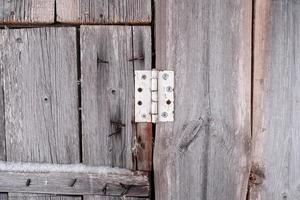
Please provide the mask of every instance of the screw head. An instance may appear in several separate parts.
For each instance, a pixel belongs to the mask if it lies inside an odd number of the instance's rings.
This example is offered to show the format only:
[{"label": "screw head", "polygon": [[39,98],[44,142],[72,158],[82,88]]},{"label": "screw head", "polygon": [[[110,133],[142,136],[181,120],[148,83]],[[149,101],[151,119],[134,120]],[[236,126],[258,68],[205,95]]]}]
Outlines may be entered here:
[{"label": "screw head", "polygon": [[163,79],[166,80],[170,77],[169,76],[167,73],[164,73],[162,76]]},{"label": "screw head", "polygon": [[144,80],[148,77],[146,75],[142,75],[141,79],[142,78]]},{"label": "screw head", "polygon": [[174,89],[170,86],[169,85],[166,89],[167,92],[172,92],[173,90]]},{"label": "screw head", "polygon": [[142,114],[142,118],[146,118],[148,116],[146,114]]},{"label": "screw head", "polygon": [[166,112],[164,112],[160,115],[165,118],[168,117],[168,113]]}]

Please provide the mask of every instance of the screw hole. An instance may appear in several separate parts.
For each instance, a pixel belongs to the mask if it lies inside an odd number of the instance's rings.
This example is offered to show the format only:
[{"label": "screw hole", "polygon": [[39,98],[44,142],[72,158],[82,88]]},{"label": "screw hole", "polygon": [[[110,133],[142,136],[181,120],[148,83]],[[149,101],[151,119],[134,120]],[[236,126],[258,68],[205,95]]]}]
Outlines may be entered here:
[{"label": "screw hole", "polygon": [[140,105],[142,105],[142,101],[138,101],[138,105],[142,106]]},{"label": "screw hole", "polygon": [[113,94],[117,93],[115,92],[117,91],[113,89],[111,92]]},{"label": "screw hole", "polygon": [[48,101],[48,98],[46,97],[45,96],[44,101]]},{"label": "screw hole", "polygon": [[144,90],[142,88],[138,88],[138,92],[142,92]]},{"label": "screw hole", "polygon": [[166,103],[169,105],[172,103],[171,100],[167,100]]},{"label": "screw hole", "polygon": [[146,75],[142,75],[142,79],[144,80],[148,77]]}]

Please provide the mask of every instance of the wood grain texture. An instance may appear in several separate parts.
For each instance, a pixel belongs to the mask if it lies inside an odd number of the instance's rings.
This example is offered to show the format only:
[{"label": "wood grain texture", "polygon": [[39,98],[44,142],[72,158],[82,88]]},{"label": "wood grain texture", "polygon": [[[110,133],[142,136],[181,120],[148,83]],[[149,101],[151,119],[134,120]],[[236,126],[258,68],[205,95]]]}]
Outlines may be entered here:
[{"label": "wood grain texture", "polygon": [[[3,74],[1,66],[0,68],[0,160],[2,161],[6,161],[6,150],[5,131],[5,124],[4,107],[4,97],[3,78]],[[0,200],[7,200],[8,196],[7,197],[7,193],[0,193]],[[1,46],[4,42],[2,37],[0,40],[0,48],[2,48]],[[1,54],[0,52],[0,56],[2,56]]]},{"label": "wood grain texture", "polygon": [[34,193],[79,195],[86,194],[95,194],[111,196],[119,196],[123,195],[130,196],[145,197],[149,196],[149,182],[148,175],[142,172],[132,171],[124,169],[104,167],[91,167],[77,164],[69,165],[46,164],[26,163],[12,163],[0,162],[0,191],[7,192]]},{"label": "wood grain texture", "polygon": [[48,200],[81,200],[81,197],[78,196],[78,197],[58,196],[53,195],[37,194],[27,194],[25,195],[21,193],[11,193],[9,197],[9,199],[14,200],[22,199],[25,200],[41,200],[39,199]]},{"label": "wood grain texture", "polygon": [[[5,124],[4,107],[4,91],[3,82],[3,70],[4,69],[0,68],[0,160],[5,161],[6,159],[5,135]],[[5,39],[0,37],[0,48],[2,49],[5,41],[2,39]],[[2,51],[0,54],[1,58],[2,56]]]},{"label": "wood grain texture", "polygon": [[85,24],[113,24],[118,23],[143,24],[151,22],[151,0],[92,0],[56,0],[57,8],[57,20],[64,23]]},{"label": "wood grain texture", "polygon": [[0,3],[0,24],[32,24],[49,23],[53,23],[54,21],[54,15],[55,13],[54,8],[54,4],[55,0],[1,0]]},{"label": "wood grain texture", "polygon": [[[137,153],[141,152],[139,145],[136,145],[134,138],[138,136],[134,122],[134,72],[135,68],[142,69],[151,69],[151,53],[150,28],[140,27],[137,28],[121,26],[81,26],[81,61],[82,83],[82,118],[83,162],[90,165],[102,165],[132,169],[136,169],[136,160]],[[145,57],[137,60],[132,58],[136,55]],[[135,51],[134,47],[139,47]],[[88,195],[84,198],[88,199]]]},{"label": "wood grain texture", "polygon": [[237,200],[246,199],[248,178],[250,169],[250,153],[251,123],[250,117],[251,103],[251,40],[252,0],[234,0],[230,1],[218,0],[190,0],[184,1],[156,0],[156,20],[155,24],[156,34],[156,66],[160,69],[175,70],[175,123],[156,124],[156,134],[154,154],[155,194],[157,200],[194,200],[198,199],[205,200],[215,200],[224,199]]},{"label": "wood grain texture", "polygon": [[40,29],[27,29],[1,30],[1,41],[5,41],[1,48],[2,53],[0,60],[1,68],[4,73],[5,128],[6,138],[7,160],[12,161],[58,163],[78,163],[80,160],[78,118],[77,70],[76,39],[76,33],[75,28],[42,28]]},{"label": "wood grain texture", "polygon": [[257,1],[255,9],[254,71],[254,94],[253,111],[254,115],[253,130],[254,151],[253,156],[252,175],[250,195],[250,200],[269,200],[296,199],[300,199],[300,159],[299,152],[300,140],[299,131],[300,127],[299,123],[300,113],[300,60],[299,56],[300,50],[300,1],[273,1],[269,0],[267,1]]}]

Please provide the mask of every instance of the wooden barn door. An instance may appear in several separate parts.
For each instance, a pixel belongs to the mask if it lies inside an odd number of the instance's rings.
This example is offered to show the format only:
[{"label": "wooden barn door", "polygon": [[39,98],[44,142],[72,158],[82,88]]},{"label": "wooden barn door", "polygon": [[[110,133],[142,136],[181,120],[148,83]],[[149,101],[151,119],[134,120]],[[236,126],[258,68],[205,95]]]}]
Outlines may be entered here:
[{"label": "wooden barn door", "polygon": [[[0,98],[0,159],[7,162],[0,162],[0,191],[5,193],[0,194],[1,199],[105,199],[148,199],[150,194],[149,178],[152,167],[152,123],[134,123],[134,70],[152,70],[151,19],[151,2],[129,1],[86,1],[40,0],[20,1],[14,0],[0,2],[0,37],[0,79],[1,83]],[[134,26],[134,24],[145,24],[142,26]],[[121,24],[107,26],[103,24]]]}]

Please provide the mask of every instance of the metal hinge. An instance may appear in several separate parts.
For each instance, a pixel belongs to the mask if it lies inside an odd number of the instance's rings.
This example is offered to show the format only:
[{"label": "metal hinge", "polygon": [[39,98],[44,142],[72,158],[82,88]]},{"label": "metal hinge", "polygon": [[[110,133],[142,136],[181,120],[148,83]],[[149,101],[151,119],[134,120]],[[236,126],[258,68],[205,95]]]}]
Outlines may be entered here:
[{"label": "metal hinge", "polygon": [[161,122],[170,122],[174,121],[174,71],[140,70],[136,70],[135,73],[135,122],[150,122],[154,123]]}]

